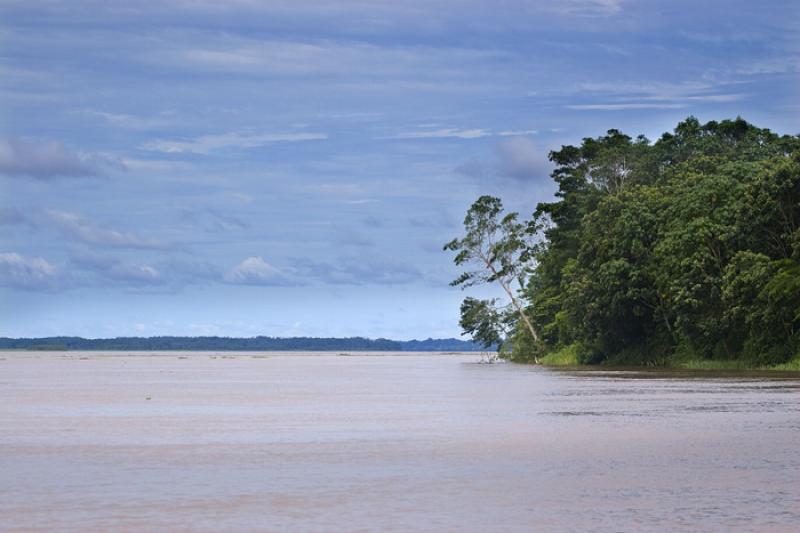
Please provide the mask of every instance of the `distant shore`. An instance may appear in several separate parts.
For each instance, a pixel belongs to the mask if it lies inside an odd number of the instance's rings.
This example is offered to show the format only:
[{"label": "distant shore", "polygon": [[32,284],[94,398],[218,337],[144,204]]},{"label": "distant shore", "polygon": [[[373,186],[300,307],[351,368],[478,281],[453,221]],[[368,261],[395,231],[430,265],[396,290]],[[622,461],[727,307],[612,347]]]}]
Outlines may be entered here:
[{"label": "distant shore", "polygon": [[193,351],[251,351],[255,352],[270,351],[303,352],[309,351],[332,352],[478,352],[485,350],[473,342],[450,338],[401,341],[381,338],[373,339],[362,337],[333,338],[317,337],[274,337],[260,336],[245,338],[210,336],[198,337],[174,336],[142,337],[88,338],[71,336],[60,336],[56,337],[24,338],[0,338],[0,350],[11,350],[65,351],[70,350],[93,351],[174,351],[178,350]]},{"label": "distant shore", "polygon": [[265,359],[275,357],[407,357],[458,357],[471,356],[477,359],[481,355],[477,352],[466,351],[340,351],[263,351],[223,350],[43,350],[21,349],[0,349],[0,361],[9,360],[37,359],[44,360],[92,360],[128,358],[171,359]]}]

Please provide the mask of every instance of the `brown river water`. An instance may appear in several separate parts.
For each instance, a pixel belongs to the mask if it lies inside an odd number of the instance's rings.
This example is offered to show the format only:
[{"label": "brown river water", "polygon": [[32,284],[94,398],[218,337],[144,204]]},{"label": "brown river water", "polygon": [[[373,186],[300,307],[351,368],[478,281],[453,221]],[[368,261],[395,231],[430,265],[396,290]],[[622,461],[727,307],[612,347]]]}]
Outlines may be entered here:
[{"label": "brown river water", "polygon": [[800,374],[731,374],[580,370],[566,371],[510,364],[477,364],[477,355],[290,355],[183,353],[139,354],[60,352],[0,352],[0,530],[7,531],[612,531],[800,531]]}]

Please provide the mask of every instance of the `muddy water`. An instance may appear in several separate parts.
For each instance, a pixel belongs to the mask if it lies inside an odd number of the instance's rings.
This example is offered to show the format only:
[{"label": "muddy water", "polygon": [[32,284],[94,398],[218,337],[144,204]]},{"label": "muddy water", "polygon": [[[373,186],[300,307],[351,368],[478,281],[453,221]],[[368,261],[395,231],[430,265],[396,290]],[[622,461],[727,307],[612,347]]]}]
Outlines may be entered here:
[{"label": "muddy water", "polygon": [[800,376],[684,374],[588,371],[568,372],[507,364],[479,365],[475,356],[276,356],[188,354],[112,355],[52,352],[48,353],[0,353],[0,529],[9,530],[379,531],[796,531],[800,520]]}]

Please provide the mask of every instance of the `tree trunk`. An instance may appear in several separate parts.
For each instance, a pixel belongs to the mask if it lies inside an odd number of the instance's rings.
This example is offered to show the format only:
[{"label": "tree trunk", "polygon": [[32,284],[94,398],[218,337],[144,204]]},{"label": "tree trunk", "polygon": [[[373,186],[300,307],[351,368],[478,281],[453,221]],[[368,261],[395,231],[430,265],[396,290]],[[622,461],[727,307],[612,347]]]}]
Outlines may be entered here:
[{"label": "tree trunk", "polygon": [[[533,338],[536,343],[540,343],[540,338],[535,329],[516,298],[513,294],[510,288],[506,283],[499,279],[498,280],[511,300],[512,304],[515,308],[522,319]],[[535,364],[539,364],[538,356],[534,353],[533,355]]]},{"label": "tree trunk", "polygon": [[[493,274],[511,300],[512,304],[519,314],[536,343],[540,343],[540,338],[533,325],[525,313],[523,309],[514,295],[510,287],[499,275],[493,264],[489,261],[485,255],[481,253],[480,256],[486,266]],[[535,364],[539,364],[539,359],[535,352],[533,355]]]}]

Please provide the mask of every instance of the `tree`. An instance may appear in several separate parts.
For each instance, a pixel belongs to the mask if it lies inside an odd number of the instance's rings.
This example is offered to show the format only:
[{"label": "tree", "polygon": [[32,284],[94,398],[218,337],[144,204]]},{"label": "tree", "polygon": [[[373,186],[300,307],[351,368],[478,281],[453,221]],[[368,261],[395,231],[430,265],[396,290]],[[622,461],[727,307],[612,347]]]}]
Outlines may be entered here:
[{"label": "tree", "polygon": [[[483,283],[498,283],[508,296],[519,317],[536,344],[540,344],[540,336],[524,309],[513,287],[515,281],[519,289],[524,289],[525,279],[533,259],[533,247],[528,241],[530,234],[526,232],[527,226],[519,222],[517,213],[510,213],[503,216],[503,208],[501,200],[484,194],[469,209],[464,220],[466,235],[460,239],[456,238],[445,245],[442,249],[457,252],[454,261],[456,265],[471,265],[477,268],[465,272],[452,282],[450,286],[460,286],[464,288]],[[538,356],[534,352],[533,357],[535,363],[539,363]],[[467,310],[473,310],[474,306],[467,305]]]},{"label": "tree", "polygon": [[660,226],[658,214],[661,200],[653,187],[633,186],[615,196],[608,195],[600,201],[596,209],[585,217],[580,237],[581,245],[569,268],[565,270],[561,289],[563,293],[562,308],[570,323],[574,325],[573,340],[580,342],[585,349],[581,356],[582,362],[597,363],[610,356],[625,352],[638,354],[636,362],[651,363],[659,358],[652,348],[646,349],[643,345],[655,338],[656,317],[663,314],[658,294],[654,288],[654,266],[652,258],[652,248]]},{"label": "tree", "polygon": [[[514,354],[571,349],[581,363],[662,364],[672,359],[739,359],[753,365],[782,363],[800,355],[800,136],[780,136],[739,119],[702,124],[691,116],[653,144],[641,136],[632,138],[616,130],[548,154],[555,167],[551,175],[558,187],[554,200],[538,204],[528,225],[537,248],[524,250],[536,260],[521,259],[525,285],[518,297],[539,338],[528,333],[527,323],[520,320],[512,333]],[[500,208],[485,214],[500,232]],[[491,209],[491,202],[484,200],[483,210]]]}]

